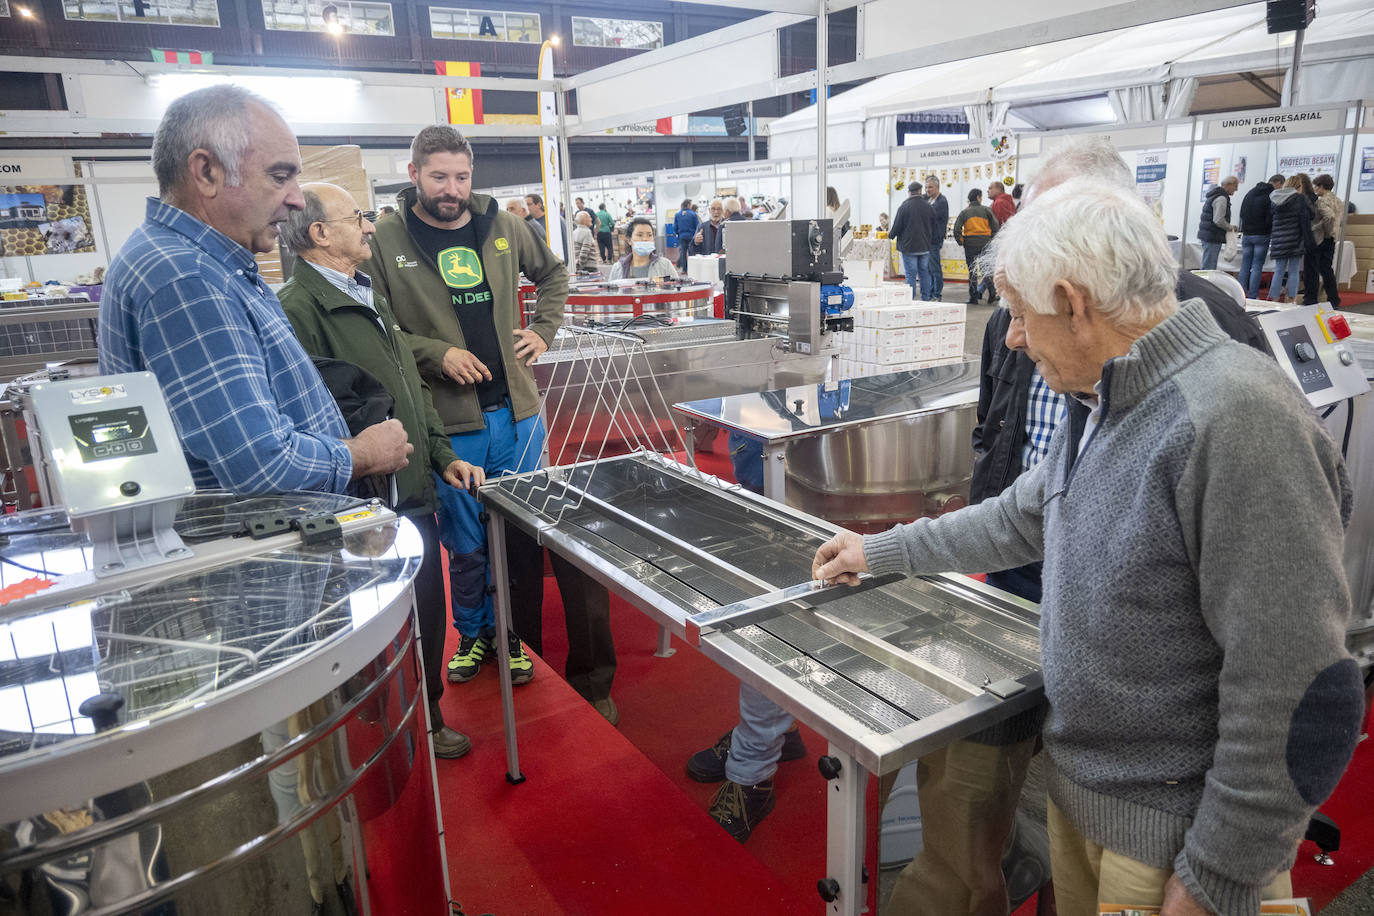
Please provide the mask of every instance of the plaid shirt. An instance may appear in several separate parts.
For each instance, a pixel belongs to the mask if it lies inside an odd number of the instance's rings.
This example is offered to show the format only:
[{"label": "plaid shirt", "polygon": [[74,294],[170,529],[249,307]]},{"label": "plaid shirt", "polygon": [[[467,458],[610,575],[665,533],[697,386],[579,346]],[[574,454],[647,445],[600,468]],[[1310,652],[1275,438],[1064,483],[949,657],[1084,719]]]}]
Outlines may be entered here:
[{"label": "plaid shirt", "polygon": [[133,233],[110,264],[100,304],[99,363],[102,374],[151,370],[164,390],[196,487],[221,487],[244,495],[305,489],[343,493],[351,478],[353,458],[342,440],[350,434],[334,400],[294,335],[275,296],[260,277],[254,259],[245,248],[189,214],[150,197],[144,224]]},{"label": "plaid shirt", "polygon": [[1022,451],[1022,471],[1028,470],[1040,462],[1047,453],[1054,430],[1067,414],[1067,404],[1064,398],[1052,390],[1037,370],[1032,371],[1027,408],[1026,441]]}]

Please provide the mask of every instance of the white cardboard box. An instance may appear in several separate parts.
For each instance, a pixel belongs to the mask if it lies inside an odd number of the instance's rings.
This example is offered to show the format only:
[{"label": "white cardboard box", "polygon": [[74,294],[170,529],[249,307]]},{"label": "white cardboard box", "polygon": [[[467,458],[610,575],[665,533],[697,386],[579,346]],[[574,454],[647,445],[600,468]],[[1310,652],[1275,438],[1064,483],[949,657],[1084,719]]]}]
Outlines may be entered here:
[{"label": "white cardboard box", "polygon": [[886,304],[886,294],[884,290],[874,284],[864,286],[851,286],[854,297],[854,309],[880,306]]},{"label": "white cardboard box", "polygon": [[922,302],[912,302],[902,305],[892,305],[856,310],[854,314],[856,328],[891,328],[916,327],[939,324],[943,310]]},{"label": "white cardboard box", "polygon": [[893,283],[882,286],[887,295],[888,304],[900,305],[909,303],[913,301],[912,288],[903,283]]},{"label": "white cardboard box", "polygon": [[858,346],[868,348],[925,342],[940,342],[940,330],[935,326],[921,327],[879,328],[865,327],[855,330],[855,338]]},{"label": "white cardboard box", "polygon": [[883,265],[881,261],[873,260],[856,260],[844,259],[840,265],[848,284],[852,287],[877,287],[883,285]]}]

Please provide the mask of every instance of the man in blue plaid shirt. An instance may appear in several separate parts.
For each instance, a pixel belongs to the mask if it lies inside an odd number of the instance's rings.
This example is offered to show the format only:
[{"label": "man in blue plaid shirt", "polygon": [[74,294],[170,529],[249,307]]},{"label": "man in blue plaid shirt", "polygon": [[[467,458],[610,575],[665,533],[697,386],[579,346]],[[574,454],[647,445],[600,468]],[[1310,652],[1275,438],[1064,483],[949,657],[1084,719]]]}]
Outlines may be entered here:
[{"label": "man in blue plaid shirt", "polygon": [[343,492],[352,478],[392,472],[406,465],[412,448],[401,425],[395,418],[369,427],[352,439],[332,396],[298,342],[275,297],[260,276],[252,253],[275,250],[279,225],[304,202],[296,179],[302,165],[296,140],[288,126],[266,101],[238,87],[223,85],[196,91],[173,101],[159,125],[152,150],[161,199],[148,199],[145,222],[129,238],[110,265],[101,302],[99,361],[103,374],[152,370],[165,394],[196,485],[249,494],[302,490]]}]

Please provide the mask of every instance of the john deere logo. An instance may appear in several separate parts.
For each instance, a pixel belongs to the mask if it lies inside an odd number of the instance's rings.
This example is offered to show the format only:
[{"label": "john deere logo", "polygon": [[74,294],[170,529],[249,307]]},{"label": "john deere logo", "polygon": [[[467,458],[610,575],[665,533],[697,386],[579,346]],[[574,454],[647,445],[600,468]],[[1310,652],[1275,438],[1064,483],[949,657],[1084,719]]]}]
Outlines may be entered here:
[{"label": "john deere logo", "polygon": [[509,243],[507,239],[503,237],[499,237],[494,240],[494,244],[497,250],[504,251],[509,248]]},{"label": "john deere logo", "polygon": [[464,247],[454,247],[441,252],[438,257],[440,272],[449,287],[459,289],[467,289],[483,283],[482,263],[474,250]]}]

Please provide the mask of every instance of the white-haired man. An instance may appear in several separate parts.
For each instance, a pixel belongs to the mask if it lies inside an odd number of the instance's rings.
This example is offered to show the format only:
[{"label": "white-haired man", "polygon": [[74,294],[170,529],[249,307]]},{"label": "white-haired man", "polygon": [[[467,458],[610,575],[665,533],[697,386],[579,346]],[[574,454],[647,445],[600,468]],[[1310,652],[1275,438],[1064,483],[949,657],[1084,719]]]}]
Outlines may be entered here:
[{"label": "white-haired man", "polygon": [[[1041,650],[1049,712],[1043,735],[1049,758],[1050,829],[1057,907],[1064,916],[1096,914],[1101,903],[1162,907],[1162,916],[1251,916],[1265,896],[1288,896],[1288,870],[1312,810],[1332,791],[1353,751],[1363,707],[1359,668],[1343,647],[1350,602],[1342,565],[1342,531],[1353,501],[1341,456],[1298,391],[1273,361],[1226,338],[1201,302],[1175,299],[1176,268],[1158,220],[1132,192],[1102,182],[1072,181],[1040,194],[997,238],[997,269],[1012,318],[1007,345],[1027,352],[1052,390],[1091,401],[1091,414],[1058,427],[1044,460],[1000,495],[976,506],[865,538],[846,531],[818,549],[812,573],[819,579],[856,582],[856,573],[982,571],[1044,561]],[[1264,501],[1252,496],[1268,480]]]},{"label": "white-haired man", "polygon": [[719,197],[712,200],[708,206],[709,219],[701,223],[693,239],[694,248],[692,253],[701,254],[718,254],[724,250],[724,224],[726,220],[726,212],[725,203]]},{"label": "white-haired man", "polygon": [[325,182],[302,186],[303,208],[291,213],[282,229],[282,240],[299,258],[290,279],[276,294],[301,343],[312,357],[344,360],[375,378],[395,401],[390,412],[405,428],[408,439],[421,449],[415,460],[396,474],[396,511],[414,523],[424,544],[423,561],[413,583],[420,629],[434,756],[454,760],[472,749],[469,738],[446,725],[439,705],[445,682],[443,657],[447,615],[439,534],[436,518],[436,474],[450,486],[466,489],[484,482],[483,470],[456,457],[405,339],[385,297],[373,290],[370,277],[357,269],[371,256],[370,239],[376,228],[346,189]]},{"label": "white-haired man", "polygon": [[412,448],[400,423],[393,419],[369,427],[352,439],[342,416],[257,269],[253,254],[275,250],[279,225],[304,204],[296,178],[302,165],[295,136],[269,103],[238,87],[226,85],[197,90],[172,102],[157,129],[151,155],[161,198],[148,200],[145,220],[110,263],[100,309],[100,370],[109,373],[152,370],[166,396],[195,484],[251,494],[310,489],[343,493],[351,479],[396,471],[406,465]]},{"label": "white-haired man", "polygon": [[577,273],[594,273],[599,266],[597,241],[592,230],[593,221],[590,213],[584,209],[578,209],[575,214],[576,227],[572,234],[573,252],[573,262]]}]

